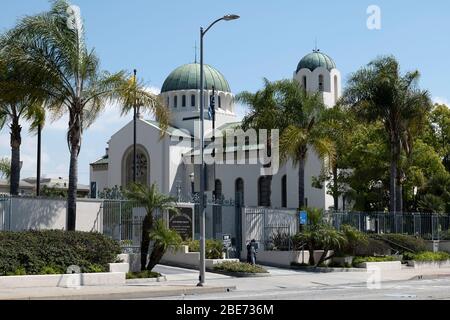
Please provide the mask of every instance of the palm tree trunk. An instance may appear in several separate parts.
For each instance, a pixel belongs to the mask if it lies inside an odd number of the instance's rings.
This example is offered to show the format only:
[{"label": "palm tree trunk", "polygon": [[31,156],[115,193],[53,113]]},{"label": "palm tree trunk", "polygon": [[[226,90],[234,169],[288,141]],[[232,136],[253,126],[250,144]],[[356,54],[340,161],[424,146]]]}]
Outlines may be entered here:
[{"label": "palm tree trunk", "polygon": [[144,219],[142,224],[141,241],[141,271],[143,271],[147,269],[147,258],[149,249],[150,241],[150,232],[152,228],[153,224],[152,219],[151,212],[148,212]]},{"label": "palm tree trunk", "polygon": [[165,251],[163,246],[161,245],[155,244],[153,248],[152,252],[150,256],[148,266],[147,264],[146,270],[151,271],[152,271],[155,266],[159,263],[164,255]]},{"label": "palm tree trunk", "polygon": [[391,147],[390,153],[391,151],[390,168],[390,212],[395,214],[396,210],[396,190],[397,168],[397,151],[396,153],[397,146],[395,142],[391,140]]},{"label": "palm tree trunk", "polygon": [[70,155],[69,179],[69,183],[67,205],[68,210],[67,231],[76,231],[76,209],[77,205],[76,201],[77,195],[78,166],[78,160],[79,144],[75,145],[72,145]]},{"label": "palm tree trunk", "polygon": [[337,165],[333,165],[333,192],[334,206],[334,210],[337,211],[339,210],[339,201],[338,182],[338,170]]},{"label": "palm tree trunk", "polygon": [[396,212],[398,213],[402,213],[403,211],[403,194],[402,175],[402,170],[399,168],[397,168],[396,188]]},{"label": "palm tree trunk", "polygon": [[82,117],[81,112],[77,112],[76,110],[81,110],[81,106],[75,106],[70,112],[70,116],[68,136],[68,140],[70,151],[69,181],[67,204],[67,231],[76,231],[76,213],[77,205],[76,201],[77,195],[78,171],[78,157],[80,150],[82,129],[81,118]]},{"label": "palm tree trunk", "polygon": [[10,188],[10,194],[14,196],[19,195],[20,171],[21,170],[20,165],[20,157],[21,135],[21,128],[18,117],[14,117],[12,121],[11,128],[10,142],[11,148],[11,165]]},{"label": "palm tree trunk", "polygon": [[300,209],[305,207],[305,173],[306,157],[302,156],[299,161],[299,167],[298,186],[299,205],[299,209]]}]

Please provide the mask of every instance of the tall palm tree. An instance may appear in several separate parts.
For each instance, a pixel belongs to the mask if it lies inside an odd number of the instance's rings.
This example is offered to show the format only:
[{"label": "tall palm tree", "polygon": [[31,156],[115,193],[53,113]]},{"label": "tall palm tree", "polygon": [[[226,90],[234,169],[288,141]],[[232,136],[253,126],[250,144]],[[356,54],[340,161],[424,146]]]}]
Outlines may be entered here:
[{"label": "tall palm tree", "polygon": [[131,184],[129,188],[125,190],[124,195],[127,199],[135,202],[145,208],[146,212],[146,216],[144,218],[142,226],[141,253],[141,270],[146,270],[148,266],[147,262],[147,258],[150,242],[150,234],[154,226],[155,214],[157,210],[161,212],[166,211],[178,213],[178,209],[176,207],[176,198],[160,193],[156,184],[154,184],[149,188],[141,184]]},{"label": "tall palm tree", "polygon": [[135,100],[139,99],[141,106],[151,111],[161,123],[161,127],[165,129],[168,124],[168,115],[167,110],[157,97],[146,90],[136,82],[130,80],[130,75],[123,71],[112,74],[100,70],[100,61],[93,50],[88,50],[85,41],[83,22],[80,17],[73,13],[69,2],[65,0],[55,0],[50,11],[37,15],[23,18],[19,23],[9,34],[13,40],[2,44],[12,55],[17,63],[29,70],[38,71],[44,81],[42,88],[46,94],[46,107],[57,116],[68,112],[69,118],[67,141],[70,153],[69,182],[67,205],[67,230],[75,230],[76,224],[76,203],[78,172],[78,158],[81,148],[82,132],[92,124],[108,102],[115,101],[124,106],[124,110],[131,109]]},{"label": "tall palm tree", "polygon": [[320,159],[333,158],[335,153],[333,143],[322,134],[321,127],[323,114],[326,108],[318,95],[307,93],[296,80],[285,80],[270,83],[265,79],[265,87],[260,91],[254,94],[247,92],[242,93],[237,96],[237,100],[249,106],[250,111],[243,121],[243,128],[266,129],[280,129],[280,157],[283,164],[289,159],[293,160],[294,165],[298,165],[299,170],[298,177],[298,197],[299,208],[303,208],[305,204],[305,168],[307,156],[310,149],[315,151]]},{"label": "tall palm tree", "polygon": [[35,131],[42,118],[42,104],[43,96],[41,91],[35,89],[40,83],[41,79],[38,73],[27,72],[24,68],[10,60],[6,50],[0,50],[0,130],[7,124],[10,129],[11,161],[9,166],[10,194],[16,197],[19,193],[20,171],[21,170],[20,149],[22,141],[22,121],[31,121],[31,131]]},{"label": "tall palm tree", "polygon": [[360,118],[369,122],[382,121],[388,138],[390,149],[390,212],[402,212],[402,187],[404,175],[401,165],[402,150],[408,152],[412,141],[411,137],[412,130],[431,106],[429,92],[419,89],[417,85],[420,75],[418,71],[411,72],[401,75],[398,61],[393,56],[379,58],[373,61],[367,66],[353,74],[349,80],[348,87],[343,96],[342,102],[350,106]]}]

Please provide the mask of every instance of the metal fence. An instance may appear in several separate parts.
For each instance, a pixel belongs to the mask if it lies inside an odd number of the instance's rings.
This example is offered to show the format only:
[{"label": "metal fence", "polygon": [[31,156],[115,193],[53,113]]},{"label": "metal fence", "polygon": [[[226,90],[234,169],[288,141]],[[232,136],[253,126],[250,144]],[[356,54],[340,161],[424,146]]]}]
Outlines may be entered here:
[{"label": "metal fence", "polygon": [[103,234],[110,237],[115,240],[119,241],[125,253],[126,252],[137,252],[140,247],[142,228],[142,222],[146,213],[145,209],[141,207],[137,204],[129,201],[121,200],[105,200],[103,203]]},{"label": "metal fence", "polygon": [[9,231],[11,228],[10,223],[11,225],[11,198],[7,197],[4,197],[0,196],[0,231]]},{"label": "metal fence", "polygon": [[369,233],[385,234],[392,233],[419,236],[427,240],[441,240],[450,237],[450,214],[414,213],[376,213],[354,212],[327,212],[324,216],[324,221],[339,230],[342,225],[350,225],[362,232]]},{"label": "metal fence", "polygon": [[292,242],[291,237],[297,233],[299,229],[299,224],[297,215],[295,210],[287,210],[263,208],[244,208],[246,232],[245,235],[245,241],[246,243],[254,239],[266,250],[292,250]]}]

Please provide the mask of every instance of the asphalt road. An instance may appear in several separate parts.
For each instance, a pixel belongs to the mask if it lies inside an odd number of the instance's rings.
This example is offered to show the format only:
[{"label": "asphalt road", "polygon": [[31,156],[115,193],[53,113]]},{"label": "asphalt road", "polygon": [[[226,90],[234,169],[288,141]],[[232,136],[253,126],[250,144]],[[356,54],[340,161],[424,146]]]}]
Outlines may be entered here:
[{"label": "asphalt road", "polygon": [[405,281],[395,283],[383,284],[380,289],[369,289],[363,285],[333,286],[317,286],[299,290],[285,289],[262,291],[242,291],[238,290],[230,293],[210,294],[191,296],[182,296],[159,298],[157,300],[261,300],[450,300],[450,279],[433,279],[435,280]]},{"label": "asphalt road", "polygon": [[[383,282],[376,288],[369,289],[363,278],[367,276],[363,273],[351,275],[362,280],[357,283],[342,285],[344,277],[350,276],[343,274],[318,274],[311,280],[311,274],[296,271],[273,268],[268,268],[272,275],[268,278],[252,278],[241,279],[212,274],[207,275],[208,282],[212,285],[219,284],[235,285],[237,290],[229,293],[211,294],[188,296],[175,296],[156,299],[161,300],[260,300],[364,300],[450,300],[450,278],[441,278],[433,279]],[[158,266],[157,271],[166,274],[169,280],[179,283],[188,283],[195,282],[198,277],[198,271],[164,266]]]}]

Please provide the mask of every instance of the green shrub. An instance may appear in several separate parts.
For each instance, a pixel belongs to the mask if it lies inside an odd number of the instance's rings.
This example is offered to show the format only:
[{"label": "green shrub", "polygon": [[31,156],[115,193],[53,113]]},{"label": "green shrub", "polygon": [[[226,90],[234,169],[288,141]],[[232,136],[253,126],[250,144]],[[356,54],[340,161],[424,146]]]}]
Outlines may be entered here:
[{"label": "green shrub", "polygon": [[385,234],[383,235],[379,235],[379,237],[390,245],[394,249],[402,253],[406,252],[411,251],[416,253],[426,251],[426,242],[421,238],[416,237],[407,235],[397,234]]},{"label": "green shrub", "polygon": [[343,247],[336,255],[356,255],[357,248],[367,246],[369,242],[368,236],[360,231],[353,227],[348,225],[343,225],[341,231],[346,239],[346,243]]},{"label": "green shrub", "polygon": [[64,270],[61,269],[57,267],[49,266],[47,266],[43,268],[40,273],[42,275],[62,274],[64,273]]},{"label": "green shrub", "polygon": [[435,252],[437,253],[431,252],[419,252],[421,253],[413,254],[406,254],[404,257],[405,260],[412,260],[422,262],[431,262],[435,261],[437,262],[450,260],[450,254],[449,254],[445,252]]},{"label": "green shrub", "polygon": [[[223,244],[221,241],[217,240],[206,240],[205,247],[206,252],[205,253],[207,259],[220,259],[222,258],[223,248]],[[184,241],[183,245],[187,245],[189,248],[189,252],[200,252],[200,247],[199,240],[189,240],[185,242]]]},{"label": "green shrub", "polygon": [[389,245],[388,245],[383,241],[377,240],[369,237],[367,240],[367,243],[363,243],[359,245],[359,246],[355,248],[355,255],[358,256],[368,256],[383,255],[387,255],[391,253],[391,249]]},{"label": "green shrub", "polygon": [[69,266],[76,265],[80,267],[82,272],[89,272],[93,267],[98,271],[107,272],[109,268],[108,263],[114,262],[121,251],[118,243],[98,233],[74,232],[68,232],[57,230],[45,231],[7,232],[0,232],[0,275],[5,275],[9,273],[13,273],[21,267],[30,275],[40,274],[44,271],[50,272],[49,266],[55,271],[61,272],[65,272]]},{"label": "green shrub", "polygon": [[86,269],[85,269],[87,273],[101,273],[106,271],[103,266],[97,264],[94,264],[87,266]]},{"label": "green shrub", "polygon": [[20,276],[27,275],[25,268],[21,267],[20,267],[16,269],[12,272],[9,272],[5,274],[8,276]]},{"label": "green shrub", "polygon": [[395,257],[390,256],[380,257],[375,257],[372,256],[368,257],[355,257],[353,261],[353,265],[356,266],[357,266],[362,263],[369,262],[385,262],[396,261]]},{"label": "green shrub", "polygon": [[126,274],[126,279],[142,279],[153,278],[157,278],[161,276],[159,273],[146,270],[145,271],[137,272],[130,272]]},{"label": "green shrub", "polygon": [[214,265],[214,270],[229,272],[242,273],[251,273],[255,274],[262,273],[268,273],[268,271],[263,268],[263,267],[246,263],[236,262],[224,262],[215,266]]}]

